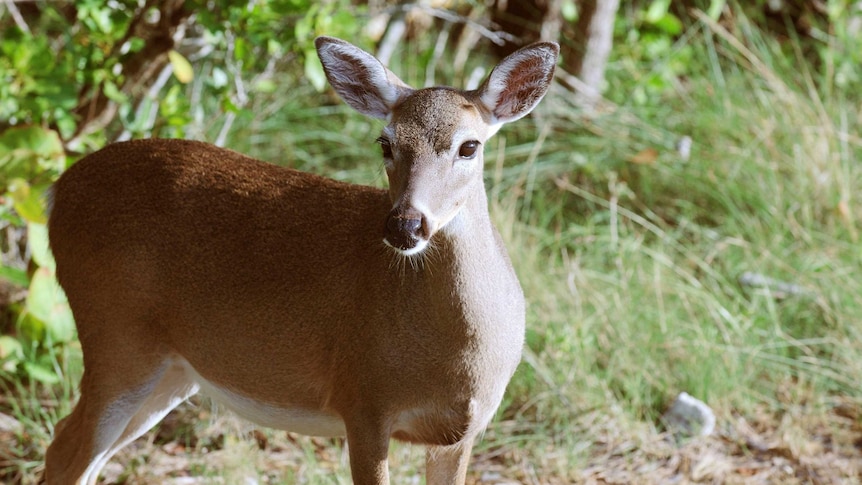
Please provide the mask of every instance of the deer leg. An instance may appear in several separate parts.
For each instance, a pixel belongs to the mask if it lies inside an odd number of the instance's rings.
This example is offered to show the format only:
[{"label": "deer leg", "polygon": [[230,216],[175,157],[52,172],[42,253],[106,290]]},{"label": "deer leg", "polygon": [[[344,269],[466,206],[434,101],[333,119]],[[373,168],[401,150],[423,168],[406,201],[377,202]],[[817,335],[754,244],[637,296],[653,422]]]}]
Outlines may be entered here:
[{"label": "deer leg", "polygon": [[[45,481],[48,485],[95,484],[102,466],[109,456],[109,453],[141,406],[145,402],[164,372],[164,368],[153,366],[148,378],[134,379],[134,374],[119,372],[112,368],[109,372],[96,373],[92,370],[85,370],[81,385],[81,397],[71,414],[59,422],[55,430],[55,438],[46,453]],[[119,378],[138,384],[131,387]]]},{"label": "deer leg", "polygon": [[389,437],[390,433],[387,426],[380,425],[372,421],[349,422],[345,421],[347,436],[347,441],[352,479],[355,485],[389,485],[388,459]]},{"label": "deer leg", "polygon": [[426,451],[426,485],[464,485],[466,478],[467,469],[471,454],[473,439],[467,438],[459,444],[448,446],[427,446]]},{"label": "deer leg", "polygon": [[172,364],[164,373],[158,383],[149,394],[132,417],[119,437],[101,459],[95,468],[98,470],[102,469],[111,457],[124,447],[142,435],[159,422],[172,410],[190,396],[196,393],[199,386],[187,376],[184,368],[178,364]]}]

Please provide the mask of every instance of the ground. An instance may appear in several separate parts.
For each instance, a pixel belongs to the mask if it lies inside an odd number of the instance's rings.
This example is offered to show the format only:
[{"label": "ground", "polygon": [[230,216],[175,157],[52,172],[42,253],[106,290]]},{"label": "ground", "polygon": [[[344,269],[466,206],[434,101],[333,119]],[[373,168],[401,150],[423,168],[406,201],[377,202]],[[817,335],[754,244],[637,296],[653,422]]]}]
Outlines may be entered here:
[{"label": "ground", "polygon": [[[713,483],[730,484],[853,484],[862,482],[862,408],[849,402],[837,405],[829,415],[806,415],[805,408],[787,409],[779,417],[765,412],[721,419],[715,434],[709,437],[681,438],[656,430],[654,426],[624,428],[597,410],[580,417],[577,433],[583,433],[583,443],[579,450],[556,449],[551,443],[538,450],[504,445],[506,434],[525,429],[521,424],[503,421],[495,423],[475,451],[469,475],[468,484],[659,484]],[[253,428],[228,413],[213,410],[206,404],[185,404],[145,437],[123,450],[105,469],[106,483],[142,484],[159,483],[178,485],[213,483],[349,483],[347,457],[341,440],[325,440]],[[393,483],[420,483],[423,454],[422,448],[395,444],[390,457]],[[40,467],[35,467],[28,476],[14,476],[5,472],[12,462],[11,451],[16,440],[14,418],[4,415],[0,419],[0,478],[3,483],[34,483]],[[574,455],[577,463],[566,463]]]}]

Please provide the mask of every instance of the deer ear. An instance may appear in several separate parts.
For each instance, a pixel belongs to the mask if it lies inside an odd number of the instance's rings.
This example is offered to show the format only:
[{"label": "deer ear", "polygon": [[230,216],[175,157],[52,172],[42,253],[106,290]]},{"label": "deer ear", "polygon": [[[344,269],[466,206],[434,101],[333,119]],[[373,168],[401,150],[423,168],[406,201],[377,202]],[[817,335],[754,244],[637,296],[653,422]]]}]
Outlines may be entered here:
[{"label": "deer ear", "polygon": [[516,120],[531,112],[544,96],[551,85],[559,51],[558,44],[551,42],[540,42],[522,48],[502,60],[493,70],[486,81],[476,92],[480,101],[492,115],[491,125],[499,125]]},{"label": "deer ear", "polygon": [[314,42],[329,83],[346,103],[361,113],[376,118],[389,119],[393,107],[413,90],[385,67],[372,55],[345,41],[330,37],[317,37]]}]

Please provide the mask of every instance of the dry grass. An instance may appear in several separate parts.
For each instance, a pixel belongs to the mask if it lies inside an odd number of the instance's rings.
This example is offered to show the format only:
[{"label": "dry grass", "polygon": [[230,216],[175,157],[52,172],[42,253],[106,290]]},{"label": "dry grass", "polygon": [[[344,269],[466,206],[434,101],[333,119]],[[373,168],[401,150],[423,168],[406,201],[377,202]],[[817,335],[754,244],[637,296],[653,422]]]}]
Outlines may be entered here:
[{"label": "dry grass", "polygon": [[[721,483],[727,484],[853,484],[862,482],[862,407],[857,403],[843,402],[829,415],[808,415],[806,409],[797,406],[778,415],[766,408],[746,417],[735,415],[721,420],[718,433],[710,437],[678,440],[668,433],[596,410],[583,415],[573,425],[581,457],[577,463],[569,463],[574,451],[559,449],[548,443],[538,451],[507,445],[508,437],[525,430],[524,423],[502,421],[494,424],[473,455],[468,484],[508,485]],[[104,470],[105,483],[190,485],[195,484],[350,483],[346,455],[342,440],[326,440],[256,429],[226,413],[211,414],[207,406],[185,404],[149,434],[120,452]],[[422,483],[423,452],[421,448],[395,444],[391,453],[393,483]],[[0,417],[0,448],[0,460],[8,456],[7,444],[20,440],[9,417]],[[1,474],[2,483],[36,484],[36,472],[23,479]]]}]

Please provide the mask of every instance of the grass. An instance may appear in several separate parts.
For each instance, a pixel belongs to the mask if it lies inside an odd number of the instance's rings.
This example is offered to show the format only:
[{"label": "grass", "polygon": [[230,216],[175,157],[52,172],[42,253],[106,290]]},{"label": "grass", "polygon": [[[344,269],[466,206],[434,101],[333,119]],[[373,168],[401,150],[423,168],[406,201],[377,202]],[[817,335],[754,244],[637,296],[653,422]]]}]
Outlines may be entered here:
[{"label": "grass", "polygon": [[[713,405],[725,419],[766,409],[778,421],[791,409],[827,423],[836,406],[859,401],[859,302],[857,228],[860,139],[848,130],[848,120],[859,120],[858,101],[822,98],[807,79],[781,66],[771,65],[744,47],[748,40],[722,35],[729,43],[707,47],[721,52],[722,59],[665,100],[662,107],[627,106],[593,122],[592,130],[611,134],[600,141],[578,144],[577,124],[566,130],[570,146],[587,153],[569,154],[575,167],[579,160],[602,160],[607,169],[586,175],[575,170],[557,172],[556,146],[547,158],[556,165],[545,173],[537,195],[545,200],[520,220],[523,225],[509,241],[531,308],[529,347],[525,365],[512,384],[510,412],[517,421],[532,421],[553,436],[568,437],[574,429],[596,430],[583,424],[596,408],[609,415],[616,426],[660,430],[659,417],[677,392],[686,391]],[[737,279],[743,272],[757,272],[800,284],[811,293],[782,299],[767,291],[741,287]],[[668,149],[667,138],[687,134],[695,140],[691,160],[683,160]],[[659,155],[653,164],[635,164],[628,161],[644,147],[654,147]],[[572,465],[566,478],[577,481],[583,477],[569,455],[560,459]]]},{"label": "grass", "polygon": [[[687,78],[641,105],[629,97],[651,68],[627,60],[622,46],[608,72],[610,109],[589,118],[568,102],[569,94],[556,87],[533,117],[501,130],[485,152],[492,212],[507,244],[529,303],[527,349],[496,420],[476,448],[471,483],[547,483],[707,481],[727,483],[859,483],[862,424],[862,278],[859,230],[862,140],[854,127],[862,126],[859,94],[831,84],[805,65],[792,39],[782,45],[741,21],[734,33],[707,22],[692,28],[685,44],[667,54],[667,62],[684,48],[691,56]],[[306,439],[267,431],[250,440],[244,427],[210,418],[207,405],[185,406],[176,421],[192,427],[196,442],[177,447],[182,438],[163,431],[123,453],[111,470],[126,483],[148,483],[164,457],[177,457],[169,474],[190,468],[214,483],[239,483],[247,477],[269,483],[350,483],[341,442]],[[292,86],[290,93],[256,101],[255,118],[239,124],[231,146],[252,155],[339,178],[381,185],[385,182],[374,143],[381,123],[364,120],[342,105],[319,107],[320,97]],[[46,429],[68,408],[68,388],[46,409],[39,390],[21,386],[8,392],[1,409],[25,425],[13,454],[0,468],[0,480],[30,483],[48,436]],[[678,441],[664,429],[660,417],[674,397],[683,390],[710,404],[720,419],[716,437]],[[396,483],[421,483],[422,450],[394,445],[391,470]],[[773,289],[744,286],[738,277],[749,271],[804,287],[804,294],[780,295]],[[688,160],[672,148],[683,135],[694,141]],[[655,153],[644,163],[632,163],[638,153]]]}]

